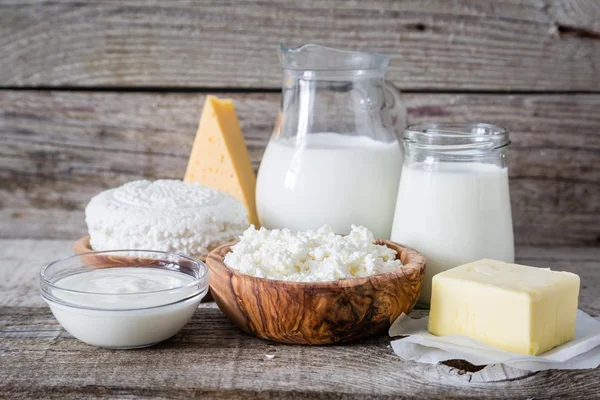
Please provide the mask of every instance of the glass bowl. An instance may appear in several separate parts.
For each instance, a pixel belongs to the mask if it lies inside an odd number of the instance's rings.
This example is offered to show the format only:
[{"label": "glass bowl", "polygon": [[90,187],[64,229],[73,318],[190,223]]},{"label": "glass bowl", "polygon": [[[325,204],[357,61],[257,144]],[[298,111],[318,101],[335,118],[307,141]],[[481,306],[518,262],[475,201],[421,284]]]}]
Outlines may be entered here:
[{"label": "glass bowl", "polygon": [[117,250],[82,253],[51,262],[41,271],[40,278],[41,295],[60,324],[72,335],[83,342],[100,347],[123,349],[147,347],[165,340],[179,332],[190,319],[208,290],[209,274],[207,267],[202,261],[181,254],[143,250]]}]

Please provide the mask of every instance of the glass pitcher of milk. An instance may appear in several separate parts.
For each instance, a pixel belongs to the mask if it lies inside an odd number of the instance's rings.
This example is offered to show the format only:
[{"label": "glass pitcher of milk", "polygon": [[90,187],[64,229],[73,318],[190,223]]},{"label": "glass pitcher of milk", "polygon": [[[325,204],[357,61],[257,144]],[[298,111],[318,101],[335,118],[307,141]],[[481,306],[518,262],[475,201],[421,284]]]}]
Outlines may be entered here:
[{"label": "glass pitcher of milk", "polygon": [[311,44],[291,49],[280,46],[279,55],[283,70],[283,83],[281,108],[273,134],[263,156],[258,173],[256,195],[257,209],[261,225],[267,228],[288,228],[294,231],[316,229],[327,223],[336,233],[349,233],[352,224],[366,226],[379,238],[389,238],[391,229],[403,157],[395,131],[402,132],[405,126],[406,110],[395,87],[383,79],[390,58],[382,54],[345,51]]},{"label": "glass pitcher of milk", "polygon": [[420,304],[429,304],[431,293],[431,280],[434,275],[448,269],[484,258],[489,258],[507,262],[514,262],[514,242],[506,154],[510,142],[508,132],[504,129],[493,125],[481,123],[453,124],[428,123],[412,125],[406,128],[404,135],[405,158],[398,196],[391,239],[420,251],[427,259],[427,267],[420,299]]}]

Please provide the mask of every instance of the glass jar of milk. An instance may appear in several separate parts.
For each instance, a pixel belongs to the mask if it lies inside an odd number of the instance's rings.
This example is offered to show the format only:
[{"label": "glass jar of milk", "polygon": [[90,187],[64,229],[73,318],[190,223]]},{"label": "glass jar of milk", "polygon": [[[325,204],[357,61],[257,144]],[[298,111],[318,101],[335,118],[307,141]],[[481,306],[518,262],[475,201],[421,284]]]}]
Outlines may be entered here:
[{"label": "glass jar of milk", "polygon": [[261,225],[267,228],[288,228],[294,231],[316,229],[327,223],[337,233],[349,233],[352,224],[366,226],[379,238],[389,239],[403,158],[395,130],[403,131],[406,119],[406,110],[395,87],[383,80],[389,57],[379,54],[343,51],[315,45],[306,45],[295,49],[280,48],[280,58],[284,72],[281,109],[273,134],[263,156],[258,174],[256,196],[258,214]]},{"label": "glass jar of milk", "polygon": [[408,126],[404,134],[405,160],[398,195],[391,240],[413,247],[424,254],[427,259],[427,267],[420,300],[421,304],[429,304],[431,292],[431,279],[435,274],[462,264],[485,258],[514,262],[514,243],[506,155],[510,143],[508,133],[505,129],[485,123],[451,124],[426,123]]}]

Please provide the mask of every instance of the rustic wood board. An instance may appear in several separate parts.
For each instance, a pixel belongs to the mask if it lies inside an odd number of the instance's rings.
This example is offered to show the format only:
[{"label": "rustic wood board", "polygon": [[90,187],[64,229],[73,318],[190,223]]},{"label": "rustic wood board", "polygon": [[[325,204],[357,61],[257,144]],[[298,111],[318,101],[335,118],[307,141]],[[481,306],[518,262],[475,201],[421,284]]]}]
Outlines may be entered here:
[{"label": "rustic wood board", "polygon": [[[72,242],[63,240],[0,240],[5,256],[0,264],[0,374],[0,398],[14,399],[27,398],[69,399],[88,398],[132,398],[145,397],[172,399],[195,397],[233,399],[263,398],[368,399],[415,398],[430,399],[445,397],[506,399],[521,398],[555,398],[592,399],[600,390],[600,369],[573,371],[549,371],[532,374],[513,369],[490,366],[474,374],[443,365],[427,365],[401,361],[388,346],[390,339],[386,335],[346,346],[312,347],[278,345],[252,338],[239,332],[213,304],[203,304],[190,323],[174,338],[156,347],[133,351],[115,351],[99,349],[80,343],[61,328],[39,296],[36,276],[45,262],[70,253]],[[517,249],[518,262],[570,270],[582,276],[581,308],[592,315],[600,316],[600,264],[600,248],[554,248],[522,247]],[[425,315],[425,311],[417,310],[412,314],[416,317]],[[268,360],[267,354],[276,356]]]},{"label": "rustic wood board", "polygon": [[391,55],[389,78],[405,89],[486,90],[549,90],[588,91],[600,89],[600,4],[593,0],[500,1],[444,0],[412,1],[376,0],[358,2],[309,0],[300,2],[252,0],[241,2],[231,0],[177,1],[140,1],[98,2],[30,0],[0,3],[0,87],[70,86],[88,87],[101,86],[261,88],[280,88],[280,71],[275,48],[280,41],[290,46],[313,42],[349,49],[380,51]]},{"label": "rustic wood board", "polygon": [[[205,95],[200,93],[170,94],[146,93],[27,91],[0,91],[0,237],[11,238],[33,237],[74,239],[86,233],[83,210],[91,197],[101,191],[135,179],[182,178]],[[445,121],[483,120],[509,127],[513,143],[509,155],[513,214],[517,243],[531,245],[598,245],[600,237],[600,126],[600,95],[544,95],[406,94],[410,121],[436,120]],[[279,105],[279,94],[261,93],[225,94],[234,99],[253,161],[257,167],[271,132]]]}]

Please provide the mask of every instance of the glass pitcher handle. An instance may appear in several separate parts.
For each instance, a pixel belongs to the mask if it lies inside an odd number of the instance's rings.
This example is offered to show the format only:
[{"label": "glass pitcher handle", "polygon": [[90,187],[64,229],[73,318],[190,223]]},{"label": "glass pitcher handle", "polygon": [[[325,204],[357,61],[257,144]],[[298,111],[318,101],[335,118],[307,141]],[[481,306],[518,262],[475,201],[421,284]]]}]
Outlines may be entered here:
[{"label": "glass pitcher handle", "polygon": [[386,80],[385,83],[386,101],[390,110],[390,114],[392,119],[392,125],[399,139],[403,137],[404,130],[407,124],[407,110],[403,100],[402,99],[400,90],[390,81]]}]

